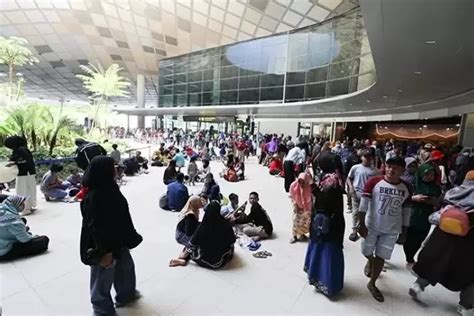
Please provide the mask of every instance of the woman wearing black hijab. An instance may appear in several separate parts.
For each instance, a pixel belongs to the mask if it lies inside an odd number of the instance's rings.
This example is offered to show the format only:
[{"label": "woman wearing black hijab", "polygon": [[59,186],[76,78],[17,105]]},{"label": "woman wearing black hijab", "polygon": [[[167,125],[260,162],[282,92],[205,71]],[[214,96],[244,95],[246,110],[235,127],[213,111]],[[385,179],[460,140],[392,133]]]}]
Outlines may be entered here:
[{"label": "woman wearing black hijab", "polygon": [[21,215],[26,215],[30,214],[32,210],[35,210],[37,205],[36,192],[36,170],[34,160],[32,154],[28,148],[26,139],[20,136],[10,136],[5,139],[4,143],[5,147],[13,150],[12,155],[10,158],[11,165],[15,164],[18,168],[18,175],[16,179],[16,194],[26,198],[24,210],[23,210]]},{"label": "woman wearing black hijab", "polygon": [[110,291],[113,284],[117,294],[115,298],[117,308],[139,298],[136,289],[136,283],[134,263],[129,251],[139,245],[142,241],[142,237],[136,232],[130,215],[127,201],[120,191],[116,181],[116,171],[113,158],[104,156],[98,156],[93,158],[85,173],[82,185],[88,188],[88,193],[81,203],[82,223],[80,246],[81,261],[85,264],[91,266],[90,290],[91,294],[91,302],[96,315],[115,315],[115,310]]},{"label": "woman wearing black hijab", "polygon": [[235,238],[235,235],[231,225],[220,213],[220,204],[216,201],[212,201],[205,209],[205,214],[203,219],[193,236],[190,247],[192,250],[191,259],[201,266],[212,269],[217,269],[222,267],[233,258]]}]

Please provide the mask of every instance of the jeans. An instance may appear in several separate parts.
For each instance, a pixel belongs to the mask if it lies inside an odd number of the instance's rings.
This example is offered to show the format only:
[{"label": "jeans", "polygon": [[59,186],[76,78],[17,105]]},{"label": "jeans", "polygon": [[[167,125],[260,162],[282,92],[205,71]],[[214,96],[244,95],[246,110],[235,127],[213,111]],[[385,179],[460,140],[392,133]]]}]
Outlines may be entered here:
[{"label": "jeans", "polygon": [[65,181],[60,185],[55,188],[45,191],[44,194],[49,197],[55,199],[64,199],[68,194],[67,189],[68,189],[73,185],[67,181]]},{"label": "jeans", "polygon": [[123,249],[120,254],[120,257],[116,261],[114,266],[109,268],[104,268],[99,265],[91,266],[90,289],[91,301],[95,315],[102,315],[104,316],[115,315],[115,311],[114,304],[111,297],[110,291],[113,284],[117,294],[115,298],[115,302],[125,303],[133,299],[136,293],[136,280],[134,263],[132,258],[128,249]]}]

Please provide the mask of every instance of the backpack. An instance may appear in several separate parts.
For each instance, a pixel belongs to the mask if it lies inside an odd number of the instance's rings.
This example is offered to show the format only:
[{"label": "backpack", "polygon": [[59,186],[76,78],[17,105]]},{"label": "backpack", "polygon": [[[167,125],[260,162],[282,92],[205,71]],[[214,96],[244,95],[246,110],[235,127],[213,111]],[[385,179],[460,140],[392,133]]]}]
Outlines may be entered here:
[{"label": "backpack", "polygon": [[86,170],[91,161],[95,156],[104,155],[105,155],[105,151],[99,144],[91,142],[92,143],[87,143],[80,148],[78,150],[75,160],[79,168]]},{"label": "backpack", "polygon": [[459,236],[465,236],[470,232],[471,226],[468,215],[469,212],[473,212],[474,210],[466,211],[453,205],[448,205],[442,209],[439,221],[439,228],[443,231],[447,233]]},{"label": "backpack", "polygon": [[238,180],[238,178],[237,174],[234,169],[230,168],[231,169],[228,169],[226,177],[226,180],[230,182],[237,182]]}]

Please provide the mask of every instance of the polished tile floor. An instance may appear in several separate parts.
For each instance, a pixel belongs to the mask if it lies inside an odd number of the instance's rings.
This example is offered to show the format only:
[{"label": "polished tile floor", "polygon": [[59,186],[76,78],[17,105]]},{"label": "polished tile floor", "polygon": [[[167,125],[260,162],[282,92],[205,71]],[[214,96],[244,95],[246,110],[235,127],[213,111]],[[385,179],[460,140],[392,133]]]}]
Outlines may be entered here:
[{"label": "polished tile floor", "polygon": [[[399,245],[378,284],[386,298],[385,304],[376,302],[366,289],[367,280],[362,271],[365,261],[360,252],[360,244],[348,241],[346,235],[345,250],[345,287],[340,296],[332,301],[317,292],[307,283],[302,267],[306,249],[306,243],[289,244],[291,225],[291,212],[290,203],[283,189],[283,179],[270,176],[252,157],[247,164],[247,180],[237,183],[229,183],[218,179],[223,194],[237,193],[243,199],[253,190],[260,193],[262,206],[269,212],[275,227],[275,239],[264,241],[262,247],[272,252],[273,256],[266,259],[253,258],[249,251],[237,246],[236,256],[224,270],[210,271],[190,263],[187,267],[169,268],[168,261],[179,253],[181,247],[174,241],[174,231],[177,221],[177,214],[159,210],[158,199],[165,189],[162,182],[163,168],[152,168],[149,174],[128,178],[128,184],[121,189],[129,202],[132,216],[137,230],[144,236],[144,241],[132,254],[135,261],[139,289],[144,297],[132,306],[118,310],[118,315],[135,315],[264,314],[268,313],[289,314],[330,315],[455,315],[458,296],[440,286],[430,287],[424,294],[422,303],[416,303],[406,294],[414,278],[404,267],[403,252]],[[48,202],[41,198],[37,212],[27,218],[33,233],[49,235],[51,241],[49,251],[43,255],[0,265],[0,296],[4,315],[91,315],[88,287],[89,269],[80,262],[78,249],[81,218],[78,203],[72,204]],[[222,164],[213,162],[212,167],[215,174],[221,169]],[[190,192],[201,191],[202,184],[189,188]],[[346,214],[347,227],[350,228],[350,215]]]}]

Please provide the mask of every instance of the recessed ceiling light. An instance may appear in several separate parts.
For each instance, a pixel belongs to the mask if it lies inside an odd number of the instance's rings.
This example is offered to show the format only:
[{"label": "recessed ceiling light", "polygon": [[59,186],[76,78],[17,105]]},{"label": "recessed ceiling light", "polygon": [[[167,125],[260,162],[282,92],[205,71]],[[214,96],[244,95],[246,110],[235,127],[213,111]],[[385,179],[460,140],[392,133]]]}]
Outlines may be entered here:
[{"label": "recessed ceiling light", "polygon": [[401,89],[396,90],[401,93],[402,92],[404,91]]},{"label": "recessed ceiling light", "polygon": [[456,127],[460,127],[460,126],[459,122],[457,125],[456,123]]},{"label": "recessed ceiling light", "polygon": [[352,106],[352,103],[349,103],[349,106]]},{"label": "recessed ceiling light", "polygon": [[367,98],[366,102],[369,103],[372,101],[368,99]]},{"label": "recessed ceiling light", "polygon": [[416,75],[420,75],[423,74],[419,71],[415,71],[414,74]]},{"label": "recessed ceiling light", "polygon": [[426,118],[425,116],[424,120],[428,120],[427,116]]},{"label": "recessed ceiling light", "polygon": [[423,125],[423,128],[427,128],[428,126],[427,125]]},{"label": "recessed ceiling light", "polygon": [[384,100],[385,99],[389,97],[386,95],[383,96]]},{"label": "recessed ceiling light", "polygon": [[436,44],[436,41],[434,40],[426,40],[425,43],[428,44]]}]

